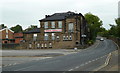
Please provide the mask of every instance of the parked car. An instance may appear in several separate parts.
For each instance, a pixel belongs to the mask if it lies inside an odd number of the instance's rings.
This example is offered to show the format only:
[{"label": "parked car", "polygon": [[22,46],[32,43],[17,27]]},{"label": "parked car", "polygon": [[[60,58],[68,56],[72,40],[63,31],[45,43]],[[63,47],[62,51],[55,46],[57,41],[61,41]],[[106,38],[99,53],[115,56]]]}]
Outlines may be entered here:
[{"label": "parked car", "polygon": [[103,37],[102,39],[101,37],[100,41],[104,41]]}]

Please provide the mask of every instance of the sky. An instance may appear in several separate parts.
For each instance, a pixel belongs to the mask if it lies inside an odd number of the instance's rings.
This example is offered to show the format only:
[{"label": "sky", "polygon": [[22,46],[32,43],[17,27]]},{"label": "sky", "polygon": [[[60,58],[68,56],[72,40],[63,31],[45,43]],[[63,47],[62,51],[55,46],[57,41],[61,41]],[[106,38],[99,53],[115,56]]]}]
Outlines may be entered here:
[{"label": "sky", "polygon": [[82,13],[83,15],[90,12],[91,13],[98,16],[103,22],[103,28],[104,26],[107,30],[108,29],[110,28],[109,24],[115,24],[114,20],[116,19],[114,18],[118,18],[118,1],[120,1],[120,0],[1,0],[0,3],[0,24],[5,24],[9,28],[14,26],[18,24],[20,24],[23,28],[24,29],[30,26],[31,25],[38,25],[39,28],[40,26],[39,20],[44,18],[46,14],[47,15],[51,15],[55,13],[67,12],[70,11],[78,13]]}]

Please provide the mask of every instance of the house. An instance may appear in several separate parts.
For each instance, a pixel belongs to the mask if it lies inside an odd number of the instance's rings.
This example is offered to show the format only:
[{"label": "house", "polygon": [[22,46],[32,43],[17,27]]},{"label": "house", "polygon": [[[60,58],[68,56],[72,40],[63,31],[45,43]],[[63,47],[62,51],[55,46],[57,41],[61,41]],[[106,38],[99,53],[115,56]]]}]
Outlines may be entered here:
[{"label": "house", "polygon": [[2,44],[19,44],[21,40],[22,42],[23,38],[23,33],[14,33],[14,31],[12,31],[12,30],[8,28],[5,28],[0,30],[0,34],[2,34],[0,38],[1,41],[2,39]]},{"label": "house", "polygon": [[14,43],[15,42],[14,35],[14,31],[12,31],[12,30],[8,28],[5,28],[0,30],[0,34],[2,34],[2,37],[1,35],[0,40],[2,40],[2,43],[5,44],[10,43]]},{"label": "house", "polygon": [[15,43],[18,44],[23,40],[23,33],[21,32],[17,33],[14,33],[14,35]]},{"label": "house", "polygon": [[[25,34],[25,38],[24,38],[26,45],[27,48],[34,48],[32,49],[39,48],[57,48],[55,49],[60,48],[72,48],[81,46],[87,44],[85,43],[88,39],[88,30],[85,18],[84,17],[81,13],[76,13],[72,12],[68,11],[70,12],[58,13],[57,13],[50,15],[45,15],[45,18],[40,20],[39,20],[41,28],[40,26],[40,29],[36,32],[38,33],[33,33],[29,31],[30,32],[23,33]],[[36,31],[36,29],[32,30],[30,31]]]},{"label": "house", "polygon": [[[24,39],[23,43],[21,43],[22,45],[22,47],[27,48],[35,48],[39,48],[39,46],[37,47],[36,44],[38,42],[40,41],[40,28],[36,28],[34,29],[33,29],[29,31],[27,31],[23,33]],[[36,40],[37,42],[35,42]],[[36,45],[33,45],[34,44]]]}]

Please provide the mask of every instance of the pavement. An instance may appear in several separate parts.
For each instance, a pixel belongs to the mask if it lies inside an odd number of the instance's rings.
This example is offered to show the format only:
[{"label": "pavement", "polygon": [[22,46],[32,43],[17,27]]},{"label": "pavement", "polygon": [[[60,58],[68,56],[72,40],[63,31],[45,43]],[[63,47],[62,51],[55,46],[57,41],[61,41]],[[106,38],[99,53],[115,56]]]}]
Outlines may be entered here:
[{"label": "pavement", "polygon": [[[114,55],[112,55],[113,50],[114,52],[117,48],[117,47],[115,43],[113,41],[109,40],[105,39],[107,40],[101,41],[97,41],[97,43],[96,43],[92,46],[84,50],[80,50],[76,52],[77,51],[70,50],[70,52],[68,49],[67,53],[69,51],[69,54],[64,55],[51,58],[40,60],[33,61],[27,62],[26,62],[19,64],[8,66],[2,68],[3,71],[94,71],[102,69],[101,67],[105,67],[102,65],[108,64],[110,60],[111,56],[113,56],[114,59]],[[115,65],[114,69],[116,67]],[[14,55],[13,53],[12,56]],[[106,70],[101,70],[104,71]],[[7,56],[6,54],[5,56]],[[73,53],[70,53],[71,52]]]},{"label": "pavement", "polygon": [[111,55],[110,60],[108,65],[100,69],[99,71],[116,71],[120,70],[120,69],[117,68],[120,68],[119,64],[118,63],[118,50],[114,51],[111,53]]}]

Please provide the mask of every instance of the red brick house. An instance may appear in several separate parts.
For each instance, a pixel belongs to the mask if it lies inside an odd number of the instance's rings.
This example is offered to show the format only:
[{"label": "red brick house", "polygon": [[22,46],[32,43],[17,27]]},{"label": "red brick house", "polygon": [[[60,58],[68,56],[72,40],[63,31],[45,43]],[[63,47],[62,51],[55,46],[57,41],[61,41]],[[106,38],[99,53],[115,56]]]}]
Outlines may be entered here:
[{"label": "red brick house", "polygon": [[19,44],[23,39],[23,33],[14,33],[14,31],[12,31],[12,30],[8,28],[5,28],[3,29],[0,30],[1,37],[0,35],[0,40],[2,40],[2,42],[0,43],[4,44],[8,44],[12,43]]},{"label": "red brick house", "polygon": [[19,32],[21,33],[14,33],[14,35],[15,43],[18,44],[23,40],[23,33]]},{"label": "red brick house", "polygon": [[0,39],[0,41],[1,39],[3,44],[8,43],[14,43],[15,42],[14,35],[14,31],[13,31],[8,28],[5,28],[0,30],[0,34],[2,34],[2,37],[1,35]]}]

